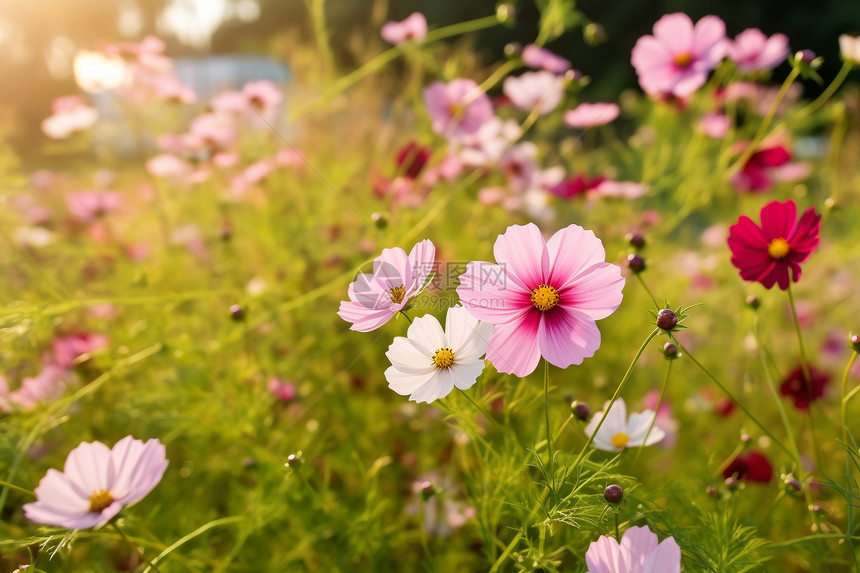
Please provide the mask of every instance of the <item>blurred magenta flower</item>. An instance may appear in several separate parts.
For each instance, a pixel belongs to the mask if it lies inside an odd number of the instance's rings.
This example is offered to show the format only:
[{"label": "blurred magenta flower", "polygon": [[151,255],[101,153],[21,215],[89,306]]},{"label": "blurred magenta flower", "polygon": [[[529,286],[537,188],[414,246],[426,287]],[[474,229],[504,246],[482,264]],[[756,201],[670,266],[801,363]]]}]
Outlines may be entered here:
[{"label": "blurred magenta flower", "polygon": [[88,106],[82,97],[75,95],[59,97],[52,104],[52,115],[42,121],[41,126],[43,133],[53,139],[66,139],[75,132],[84,131],[92,127],[98,121],[98,112],[95,108]]},{"label": "blurred magenta flower", "polygon": [[410,179],[416,179],[421,173],[429,160],[432,151],[429,147],[423,146],[414,141],[411,141],[397,151],[395,158],[398,168],[398,172]]},{"label": "blurred magenta flower", "polygon": [[523,50],[521,56],[524,63],[528,66],[534,68],[543,69],[556,74],[563,74],[571,68],[571,64],[568,60],[534,44],[528,44]]},{"label": "blurred magenta flower", "polygon": [[681,573],[681,550],[672,536],[659,543],[659,537],[646,526],[629,528],[624,534],[620,544],[614,537],[602,536],[596,541],[591,543],[585,557],[589,573]]},{"label": "blurred magenta flower", "polygon": [[427,279],[434,270],[436,249],[431,240],[423,240],[415,245],[408,255],[399,247],[384,249],[381,255],[374,260],[372,273],[359,274],[355,281],[349,285],[348,294],[350,300],[341,302],[338,315],[347,322],[353,323],[350,329],[361,332],[367,332],[377,329],[406,307],[410,299],[421,292]]},{"label": "blurred magenta flower", "polygon": [[630,200],[642,197],[647,193],[649,188],[647,184],[625,181],[615,181],[610,179],[606,179],[597,185],[594,190],[599,197],[621,198]]},{"label": "blurred magenta flower", "polygon": [[618,266],[606,262],[602,243],[592,232],[573,224],[555,233],[547,244],[536,225],[531,223],[525,226],[510,226],[495,242],[494,251],[497,264],[479,261],[469,263],[457,289],[461,303],[478,319],[495,325],[487,355],[498,371],[524,377],[534,371],[541,356],[560,368],[582,363],[585,358],[592,356],[600,345],[600,334],[595,321],[609,316],[621,304],[624,281]]},{"label": "blurred magenta flower", "polygon": [[727,48],[724,22],[716,16],[705,16],[694,25],[688,15],[681,13],[664,15],[653,27],[654,36],[647,35],[639,38],[632,52],[632,64],[636,70],[640,85],[646,93],[656,96],[670,94],[679,97],[689,96],[705,83],[708,75],[725,56]]},{"label": "blurred magenta flower", "polygon": [[122,203],[122,199],[119,193],[111,191],[79,191],[66,193],[66,201],[69,209],[73,216],[82,221],[89,223],[106,214],[119,208]]},{"label": "blurred magenta flower", "polygon": [[749,217],[741,216],[738,222],[730,227],[728,245],[732,253],[731,262],[740,272],[742,279],[749,281],[760,282],[764,287],[770,289],[777,283],[782,290],[787,290],[792,279],[796,283],[801,277],[801,263],[805,262],[818,247],[821,218],[811,206],[804,212],[799,221],[796,219],[797,209],[794,201],[790,199],[783,203],[773,201],[761,209],[760,217],[762,225],[758,226]]},{"label": "blurred magenta flower", "polygon": [[20,387],[15,390],[10,390],[5,378],[0,374],[0,411],[11,412],[17,409],[30,410],[42,403],[52,402],[61,396],[66,389],[69,378],[69,370],[51,362],[47,361],[43,363],[41,371],[36,376],[22,378]]},{"label": "blurred magenta flower", "polygon": [[457,78],[446,84],[442,82],[435,82],[424,89],[423,94],[424,101],[432,120],[432,128],[435,133],[450,137],[476,134],[481,126],[494,116],[492,105],[488,97],[473,80],[464,78]]},{"label": "blurred magenta flower", "polygon": [[297,393],[295,385],[288,381],[285,381],[277,377],[271,377],[267,386],[268,391],[280,400],[284,402],[291,402],[295,397]]},{"label": "blurred magenta flower", "polygon": [[412,401],[429,403],[446,396],[456,387],[464,391],[473,386],[485,367],[484,358],[494,325],[477,320],[463,307],[458,306],[447,310],[445,331],[434,316],[429,314],[416,318],[408,329],[406,337],[396,337],[386,353],[392,365],[384,372],[390,388],[400,395],[408,395]]},{"label": "blurred magenta flower", "polygon": [[722,474],[724,478],[734,477],[740,480],[762,483],[767,483],[773,478],[773,467],[769,460],[762,454],[756,451],[748,451],[740,454],[723,470]]},{"label": "blurred magenta flower", "polygon": [[565,86],[564,79],[551,72],[545,71],[526,72],[519,76],[508,76],[503,83],[503,92],[510,100],[513,105],[524,111],[531,112],[536,109],[540,114],[547,114],[556,108],[563,98]]},{"label": "blurred magenta flower", "polygon": [[556,196],[564,199],[568,199],[585,194],[590,190],[596,189],[602,183],[607,180],[600,176],[592,178],[582,174],[577,174],[576,176],[566,179],[550,188],[549,191]]},{"label": "blurred magenta flower", "polygon": [[619,105],[612,103],[582,103],[575,108],[564,113],[564,122],[571,127],[583,129],[607,124],[616,119],[619,114]]},{"label": "blurred magenta flower", "polygon": [[787,396],[792,398],[794,407],[804,411],[808,410],[811,403],[824,395],[828,383],[830,379],[829,375],[816,369],[808,365],[810,380],[808,380],[804,374],[802,366],[798,366],[789,373],[781,384],[779,389],[780,395]]},{"label": "blurred magenta flower", "polygon": [[428,27],[426,19],[422,13],[415,12],[400,22],[390,21],[383,25],[380,31],[381,36],[386,42],[397,45],[407,41],[412,41],[418,43],[422,42],[427,35]]},{"label": "blurred magenta flower", "polygon": [[[781,144],[763,144],[761,148],[752,154],[739,172],[732,176],[729,181],[733,188],[739,191],[759,192],[769,190],[780,176],[777,169],[785,166],[790,162],[792,157],[788,148]],[[734,151],[741,153],[750,144],[746,142],[740,142],[734,146]]]},{"label": "blurred magenta flower", "polygon": [[728,57],[738,65],[738,70],[745,72],[768,70],[773,69],[786,60],[789,52],[788,39],[784,34],[776,34],[768,38],[759,28],[749,28],[740,33],[733,42],[728,41]]},{"label": "blurred magenta flower", "polygon": [[63,473],[50,468],[35,490],[37,501],[23,505],[25,516],[35,522],[71,529],[82,529],[102,526],[116,516],[123,507],[133,504],[145,497],[161,480],[168,463],[165,457],[165,447],[156,438],[144,442],[127,435],[110,449],[101,442],[84,442],[70,452],[66,460]]},{"label": "blurred magenta flower", "polygon": [[854,37],[846,34],[841,34],[838,39],[841,55],[843,59],[856,65],[860,64],[860,37]]},{"label": "blurred magenta flower", "polygon": [[589,436],[594,435],[592,444],[595,448],[606,451],[620,452],[629,447],[649,446],[657,443],[665,438],[665,432],[655,424],[656,415],[654,411],[650,409],[627,416],[626,404],[620,397],[611,407],[603,423],[595,435],[595,430],[610,402],[604,403],[604,410],[595,413],[588,425],[584,429],[584,433]]},{"label": "blurred magenta flower", "polygon": [[64,368],[70,368],[74,366],[77,359],[85,354],[89,354],[107,346],[109,342],[108,336],[103,334],[82,332],[63,337],[58,337],[54,339],[53,344],[54,357],[58,365]]}]

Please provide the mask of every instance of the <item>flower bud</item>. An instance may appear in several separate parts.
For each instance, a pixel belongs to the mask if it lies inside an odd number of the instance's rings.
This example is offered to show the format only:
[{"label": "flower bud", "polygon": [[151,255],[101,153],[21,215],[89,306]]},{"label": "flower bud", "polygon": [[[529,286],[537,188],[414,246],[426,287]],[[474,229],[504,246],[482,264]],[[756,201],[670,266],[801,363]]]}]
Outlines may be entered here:
[{"label": "flower bud", "polygon": [[632,232],[627,234],[625,238],[628,243],[632,246],[638,250],[644,247],[646,243],[645,237],[640,233],[636,232]]},{"label": "flower bud", "polygon": [[610,503],[615,504],[619,503],[622,499],[623,495],[623,491],[621,487],[617,484],[613,484],[608,486],[605,490],[603,495],[605,500]]},{"label": "flower bud", "polygon": [[587,404],[578,401],[574,401],[571,405],[571,411],[575,418],[581,421],[587,421],[590,415],[590,409]]},{"label": "flower bud", "polygon": [[661,330],[670,331],[678,324],[678,317],[676,313],[670,309],[664,308],[658,312],[656,324]]},{"label": "flower bud", "polygon": [[302,454],[290,454],[287,458],[287,462],[286,460],[285,466],[291,468],[298,468],[302,465],[302,461],[300,455]]},{"label": "flower bud", "polygon": [[641,272],[645,269],[646,265],[645,261],[643,257],[636,253],[631,253],[627,258],[625,262],[626,266],[634,273],[637,274]]},{"label": "flower bud", "polygon": [[237,322],[243,321],[245,317],[245,311],[239,304],[235,304],[230,306],[229,310],[232,319]]},{"label": "flower bud", "polygon": [[563,78],[569,82],[581,82],[586,76],[579,70],[575,69],[571,69],[566,71]]},{"label": "flower bud", "polygon": [[731,476],[725,479],[725,483],[726,487],[730,490],[734,490],[738,487],[739,483],[738,479],[733,476]]},{"label": "flower bud", "polygon": [[663,352],[666,358],[670,359],[674,359],[680,357],[679,351],[677,345],[671,342],[666,342],[663,347]]},{"label": "flower bud", "polygon": [[374,212],[371,216],[372,221],[377,228],[382,229],[386,227],[388,223],[388,221],[385,215],[379,212]]},{"label": "flower bud", "polygon": [[804,49],[796,52],[795,57],[797,61],[807,64],[812,64],[818,56],[812,50]]},{"label": "flower bud", "polygon": [[605,41],[607,37],[605,30],[601,25],[592,22],[586,25],[583,31],[584,38],[587,44],[592,45],[596,45]]},{"label": "flower bud", "polygon": [[860,335],[856,334],[852,334],[850,338],[850,342],[853,350],[854,350],[854,352],[860,353]]},{"label": "flower bud", "polygon": [[425,501],[429,500],[436,492],[436,487],[434,483],[429,481],[425,481],[421,484],[420,495],[422,500]]},{"label": "flower bud", "polygon": [[504,46],[504,52],[505,56],[510,57],[518,56],[522,53],[523,47],[519,42],[510,42]]},{"label": "flower bud", "polygon": [[712,485],[708,485],[705,490],[707,494],[708,495],[713,498],[718,498],[719,496],[719,491],[716,486]]},{"label": "flower bud", "polygon": [[755,295],[751,295],[746,298],[745,302],[748,306],[754,310],[757,310],[760,306],[760,300]]},{"label": "flower bud", "polygon": [[496,9],[496,16],[500,23],[512,25],[516,17],[516,7],[511,3],[500,3]]},{"label": "flower bud", "polygon": [[784,480],[785,485],[789,488],[793,489],[795,491],[801,491],[802,487],[801,483],[793,476],[787,476]]}]

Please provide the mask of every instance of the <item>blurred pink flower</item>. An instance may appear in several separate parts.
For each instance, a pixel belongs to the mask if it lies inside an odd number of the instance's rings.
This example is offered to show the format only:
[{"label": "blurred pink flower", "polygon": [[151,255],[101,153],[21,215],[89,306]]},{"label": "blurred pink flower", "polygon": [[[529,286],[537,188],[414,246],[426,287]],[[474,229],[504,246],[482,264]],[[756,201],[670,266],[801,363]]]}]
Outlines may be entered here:
[{"label": "blurred pink flower", "polygon": [[628,199],[634,199],[642,197],[648,192],[648,185],[641,183],[622,181],[616,181],[607,179],[598,184],[594,189],[597,195],[601,197],[608,197]]},{"label": "blurred pink flower", "polygon": [[737,64],[740,71],[747,72],[773,69],[786,60],[789,52],[788,39],[784,34],[776,34],[768,38],[759,28],[749,28],[740,33],[733,42],[728,41],[728,57]]},{"label": "blurred pink flower", "polygon": [[539,168],[536,158],[537,154],[537,147],[532,141],[524,141],[510,148],[499,161],[498,166],[504,174],[511,190],[519,192],[524,191],[530,187],[538,176]]},{"label": "blurred pink flower", "polygon": [[551,72],[545,71],[536,71],[532,72],[526,72],[519,76],[508,76],[503,83],[503,92],[517,108],[529,112],[536,110],[541,114],[547,114],[556,108],[563,98],[565,85],[564,80]]},{"label": "blurred pink flower", "polygon": [[606,124],[616,119],[619,114],[619,105],[612,103],[582,103],[575,108],[564,113],[564,120],[567,125],[576,128],[586,128],[598,126]]},{"label": "blurred pink flower", "polygon": [[670,94],[679,97],[689,96],[704,85],[708,75],[724,57],[727,49],[724,21],[715,16],[705,16],[694,25],[688,15],[681,13],[664,15],[653,27],[654,36],[647,35],[639,38],[632,51],[632,62],[643,90],[652,95]]},{"label": "blurred pink flower", "polygon": [[699,119],[697,126],[702,133],[713,139],[723,139],[726,135],[731,125],[730,118],[724,114],[719,112],[707,113]]},{"label": "blurred pink flower", "polygon": [[481,126],[475,134],[458,139],[454,153],[466,165],[474,167],[488,167],[495,166],[505,153],[522,135],[522,131],[518,123],[512,119],[504,120],[494,115]]},{"label": "blurred pink flower", "polygon": [[397,45],[407,41],[412,41],[417,43],[421,43],[427,35],[428,28],[426,19],[422,13],[415,12],[400,22],[391,21],[383,25],[380,32],[381,36],[386,42]]},{"label": "blurred pink flower", "polygon": [[569,178],[551,187],[549,190],[552,194],[560,198],[569,199],[584,194],[588,191],[596,188],[607,179],[599,177],[590,178],[582,174],[579,174],[574,177]]},{"label": "blurred pink flower", "polygon": [[255,110],[266,119],[271,119],[277,109],[283,98],[281,91],[272,81],[266,80],[247,82],[243,87],[242,94],[248,103],[249,109]]},{"label": "blurred pink flower", "polygon": [[523,377],[534,371],[541,356],[561,369],[584,361],[600,347],[600,334],[595,322],[610,315],[621,304],[624,282],[619,267],[606,262],[602,243],[592,232],[573,224],[557,232],[547,243],[534,223],[523,226],[510,226],[495,242],[494,250],[497,264],[478,261],[469,262],[465,273],[461,275],[457,292],[461,302],[476,318],[496,325],[491,338],[487,357],[499,371]]},{"label": "blurred pink flower", "polygon": [[149,173],[155,177],[173,179],[180,179],[189,175],[192,169],[190,165],[184,160],[176,155],[168,154],[161,154],[147,160],[146,164],[146,168]]},{"label": "blurred pink flower", "polygon": [[161,480],[168,463],[165,457],[165,446],[155,439],[143,442],[127,435],[111,449],[100,442],[84,442],[70,452],[66,460],[63,473],[50,468],[35,490],[37,501],[23,505],[24,512],[28,519],[40,523],[71,529],[82,529],[102,526],[118,514],[123,507],[136,503],[148,494]]},{"label": "blurred pink flower", "polygon": [[423,240],[415,245],[408,256],[403,249],[398,247],[384,249],[381,255],[374,260],[372,274],[361,274],[349,285],[348,292],[349,301],[341,301],[338,315],[346,321],[352,323],[351,330],[362,332],[369,332],[382,326],[407,305],[410,299],[421,292],[430,273],[434,271],[436,248],[430,240]]},{"label": "blurred pink flower", "polygon": [[291,402],[295,397],[297,393],[295,385],[288,381],[284,381],[277,377],[271,377],[267,386],[268,391],[280,400],[284,402]]},{"label": "blurred pink flower", "polygon": [[226,149],[232,147],[236,140],[237,135],[234,123],[231,118],[227,116],[209,113],[198,116],[191,121],[189,128],[189,133],[199,138],[208,145],[217,149]]},{"label": "blurred pink flower", "polygon": [[106,214],[119,208],[122,202],[122,198],[119,193],[111,191],[79,191],[67,193],[66,198],[67,205],[71,213],[81,221],[89,223]]},{"label": "blurred pink flower", "polygon": [[588,547],[585,558],[589,573],[681,573],[681,551],[673,537],[666,538],[663,542],[646,526],[629,528],[624,534],[620,544],[612,537],[602,536]]},{"label": "blurred pink flower", "polygon": [[77,359],[86,354],[89,354],[105,347],[109,344],[109,339],[107,335],[95,333],[82,332],[63,337],[58,337],[54,339],[53,344],[54,357],[58,365],[65,368],[70,368],[74,366]]},{"label": "blurred pink flower", "polygon": [[476,134],[482,125],[494,116],[492,105],[488,97],[472,79],[458,78],[447,84],[440,82],[435,82],[424,89],[423,94],[424,101],[432,120],[432,128],[435,133],[451,137]]},{"label": "blurred pink flower", "polygon": [[95,108],[88,106],[80,96],[72,95],[55,99],[52,105],[53,114],[41,122],[41,126],[43,133],[53,139],[66,139],[75,132],[84,131],[92,127],[98,121],[98,112]]},{"label": "blurred pink flower", "polygon": [[[744,102],[751,107],[754,112],[762,116],[768,113],[780,90],[779,86],[767,86],[751,82],[734,82],[714,93],[718,102],[730,102],[737,101]],[[802,85],[796,83],[791,85],[777,108],[777,114],[781,115],[800,98],[803,90]]]},{"label": "blurred pink flower", "polygon": [[159,76],[153,79],[152,88],[157,96],[166,101],[188,104],[194,104],[197,100],[197,96],[193,89],[183,83],[175,76],[167,74]]},{"label": "blurred pink flower", "polygon": [[529,44],[523,49],[521,57],[524,63],[528,66],[534,68],[543,69],[558,74],[563,74],[571,68],[571,64],[568,60],[534,44]]},{"label": "blurred pink flower", "polygon": [[232,90],[219,93],[210,99],[209,106],[215,114],[220,115],[243,114],[248,110],[249,102],[245,95],[241,92]]},{"label": "blurred pink flower", "polygon": [[[732,176],[729,181],[733,188],[738,191],[755,192],[760,192],[770,190],[776,181],[794,181],[810,175],[811,169],[806,163],[789,164],[792,157],[788,147],[780,143],[773,141],[763,143],[759,150],[753,153],[744,165],[741,171]],[[746,142],[740,142],[733,149],[740,154],[750,144]]]},{"label": "blurred pink flower", "polygon": [[239,163],[240,157],[238,153],[234,152],[219,152],[214,155],[212,161],[213,164],[220,169],[226,169],[234,167]]},{"label": "blurred pink flower", "polygon": [[19,389],[10,391],[5,378],[0,374],[0,411],[11,412],[17,409],[31,410],[40,404],[51,402],[60,397],[65,390],[68,382],[69,371],[65,368],[46,360],[37,376],[33,377],[23,377]]},{"label": "blurred pink flower", "polygon": [[290,168],[302,167],[306,164],[302,156],[296,149],[289,147],[284,147],[277,150],[274,158],[276,166],[283,167],[292,167]]}]

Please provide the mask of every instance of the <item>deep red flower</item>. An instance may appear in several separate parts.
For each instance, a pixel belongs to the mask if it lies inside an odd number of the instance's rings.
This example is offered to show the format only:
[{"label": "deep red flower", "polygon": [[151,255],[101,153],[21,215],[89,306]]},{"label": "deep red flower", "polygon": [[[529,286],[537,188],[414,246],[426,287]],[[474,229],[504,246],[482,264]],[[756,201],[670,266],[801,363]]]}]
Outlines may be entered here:
[{"label": "deep red flower", "polygon": [[415,141],[411,141],[397,152],[396,157],[396,161],[400,172],[406,177],[413,180],[418,177],[426,165],[431,154],[431,149],[427,147],[422,146]]},{"label": "deep red flower", "polygon": [[773,466],[763,454],[755,451],[749,451],[738,455],[724,470],[722,475],[725,479],[734,476],[738,479],[752,482],[767,483],[773,478]]},{"label": "deep red flower", "polygon": [[788,374],[786,378],[780,386],[780,394],[783,396],[791,396],[795,407],[800,410],[808,410],[810,403],[816,399],[824,395],[825,389],[830,377],[826,374],[810,366],[809,373],[811,380],[807,380],[804,375],[802,367],[798,366]]},{"label": "deep red flower", "polygon": [[580,174],[567,179],[549,189],[552,194],[563,199],[569,199],[582,194],[597,187],[607,179],[599,177],[590,178]]},{"label": "deep red flower", "polygon": [[791,160],[790,151],[781,145],[774,146],[761,149],[752,154],[738,174],[729,181],[736,190],[756,192],[768,190],[773,186],[773,168],[783,166]]},{"label": "deep red flower", "polygon": [[731,262],[739,271],[743,280],[759,282],[768,289],[777,283],[782,290],[787,290],[792,279],[796,283],[801,277],[801,263],[805,262],[819,245],[820,241],[819,237],[821,216],[811,207],[804,212],[799,221],[796,219],[797,211],[795,203],[790,199],[783,203],[771,202],[760,211],[761,228],[746,216],[741,216],[738,222],[730,227],[728,245],[732,252]]}]

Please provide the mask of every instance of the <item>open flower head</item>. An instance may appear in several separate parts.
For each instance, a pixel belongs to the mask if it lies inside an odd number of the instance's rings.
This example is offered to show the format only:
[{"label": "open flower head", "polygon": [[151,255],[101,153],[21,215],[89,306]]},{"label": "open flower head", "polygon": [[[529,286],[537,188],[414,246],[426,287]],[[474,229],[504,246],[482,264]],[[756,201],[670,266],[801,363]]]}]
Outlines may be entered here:
[{"label": "open flower head", "polygon": [[536,110],[541,114],[547,114],[557,107],[563,98],[565,86],[564,80],[552,72],[542,70],[526,72],[519,76],[508,76],[503,83],[503,92],[517,108],[529,112]]},{"label": "open flower head", "polygon": [[604,410],[596,413],[584,430],[585,434],[590,436],[594,434],[593,443],[594,447],[601,450],[619,452],[629,447],[648,446],[660,442],[665,436],[664,431],[654,424],[655,418],[655,412],[649,409],[642,412],[630,414],[628,419],[625,401],[619,398],[611,407],[603,423],[595,434],[596,429],[606,409],[609,405],[608,400],[604,406]]},{"label": "open flower head", "polygon": [[738,222],[730,227],[728,245],[732,253],[731,262],[739,271],[743,280],[759,282],[766,288],[770,289],[777,283],[782,290],[787,290],[791,281],[797,282],[801,276],[801,263],[805,262],[817,248],[820,242],[819,236],[821,217],[810,206],[797,221],[797,209],[794,201],[790,199],[783,203],[775,201],[768,204],[760,211],[761,226],[757,225],[748,217],[742,215]]},{"label": "open flower head", "polygon": [[666,538],[663,542],[659,542],[658,536],[646,526],[632,527],[624,533],[620,544],[612,537],[602,536],[590,545],[585,557],[589,573],[680,573],[681,557],[680,548],[673,537]]},{"label": "open flower head", "polygon": [[737,64],[739,70],[746,72],[769,70],[774,68],[786,60],[789,52],[788,38],[783,34],[775,34],[769,37],[757,28],[749,28],[740,33],[733,42],[728,43],[728,57]]},{"label": "open flower head", "polygon": [[479,261],[469,263],[457,289],[461,303],[478,319],[495,324],[487,356],[497,370],[523,377],[533,372],[542,356],[551,363],[561,368],[580,363],[599,349],[601,338],[595,321],[610,315],[621,304],[624,281],[619,267],[604,261],[605,253],[601,242],[592,232],[573,224],[555,233],[547,243],[536,225],[531,223],[525,226],[511,226],[495,241],[494,252],[497,264]]},{"label": "open flower head", "polygon": [[419,12],[414,12],[404,20],[399,22],[391,21],[382,26],[380,33],[382,38],[387,42],[397,45],[407,41],[412,41],[418,43],[422,42],[427,35],[428,27],[425,16]]},{"label": "open flower head", "polygon": [[424,89],[423,94],[424,101],[432,120],[432,128],[435,133],[450,137],[459,137],[465,135],[472,135],[478,132],[482,125],[494,116],[492,104],[489,98],[473,80],[464,78],[457,78],[446,84],[442,82],[435,82]]},{"label": "open flower head", "polygon": [[374,260],[372,273],[361,274],[349,286],[348,293],[349,301],[341,301],[338,315],[346,321],[352,323],[350,329],[362,332],[369,332],[382,326],[398,312],[404,309],[411,298],[420,293],[435,265],[435,247],[430,240],[424,240],[415,245],[408,256],[403,249],[397,247],[384,249],[381,255]]},{"label": "open flower head", "polygon": [[71,529],[79,529],[102,526],[119,513],[122,508],[137,502],[148,494],[160,481],[168,464],[165,455],[165,446],[155,439],[144,442],[127,436],[115,444],[111,450],[101,442],[84,442],[70,452],[65,463],[63,473],[50,468],[35,490],[37,501],[23,505],[23,512],[31,521]]}]

